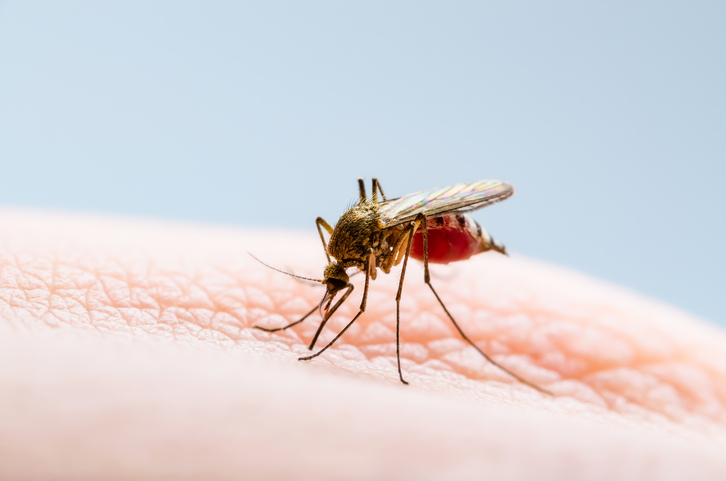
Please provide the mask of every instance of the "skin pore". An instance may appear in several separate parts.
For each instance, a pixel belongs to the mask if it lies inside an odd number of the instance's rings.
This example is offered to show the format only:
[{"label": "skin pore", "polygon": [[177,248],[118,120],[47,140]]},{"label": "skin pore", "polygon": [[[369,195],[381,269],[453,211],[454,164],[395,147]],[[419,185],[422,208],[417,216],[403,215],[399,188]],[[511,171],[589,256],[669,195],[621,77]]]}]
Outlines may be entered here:
[{"label": "skin pore", "polygon": [[[190,478],[201,479],[663,479],[723,479],[726,469],[726,337],[722,331],[678,310],[575,272],[521,257],[486,253],[450,266],[432,266],[433,284],[462,329],[486,352],[509,369],[554,393],[550,397],[521,384],[491,365],[461,339],[424,283],[421,264],[410,261],[401,306],[402,368],[410,387],[399,383],[395,357],[395,296],[400,269],[372,281],[366,311],[330,350],[309,363],[298,362],[321,320],[317,313],[293,329],[268,334],[252,326],[279,327],[300,318],[320,301],[325,288],[274,272],[251,259],[249,252],[275,267],[319,279],[326,261],[317,234],[242,229],[0,209],[0,460],[0,479],[69,479]],[[317,345],[325,346],[359,309],[363,276],[357,275],[353,293],[327,325]]]}]

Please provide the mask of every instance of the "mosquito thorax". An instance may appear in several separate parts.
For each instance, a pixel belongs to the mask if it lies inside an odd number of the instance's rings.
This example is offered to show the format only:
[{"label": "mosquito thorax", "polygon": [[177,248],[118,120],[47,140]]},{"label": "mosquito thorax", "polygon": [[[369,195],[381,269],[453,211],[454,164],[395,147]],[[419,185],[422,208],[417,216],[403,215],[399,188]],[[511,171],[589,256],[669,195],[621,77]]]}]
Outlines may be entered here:
[{"label": "mosquito thorax", "polygon": [[376,203],[370,202],[362,202],[348,209],[338,220],[328,243],[328,253],[346,267],[356,266],[362,269],[372,247],[376,248],[380,242],[382,232],[380,222],[380,209]]}]

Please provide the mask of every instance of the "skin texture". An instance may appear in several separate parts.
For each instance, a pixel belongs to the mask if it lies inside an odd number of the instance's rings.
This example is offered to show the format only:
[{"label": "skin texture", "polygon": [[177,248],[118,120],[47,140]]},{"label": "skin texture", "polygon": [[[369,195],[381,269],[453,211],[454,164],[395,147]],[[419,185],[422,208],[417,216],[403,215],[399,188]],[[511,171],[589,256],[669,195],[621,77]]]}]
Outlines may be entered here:
[{"label": "skin texture", "polygon": [[[249,258],[248,252],[277,267],[319,279],[326,260],[316,234],[249,230],[3,209],[0,216],[0,479],[534,479],[724,479],[726,472],[726,338],[721,330],[675,309],[580,274],[521,257],[484,253],[466,262],[432,267],[433,284],[465,332],[500,363],[555,393],[549,397],[519,383],[492,366],[460,339],[424,283],[421,264],[410,261],[402,301],[403,372],[411,386],[400,385],[395,366],[395,294],[400,270],[372,281],[367,310],[333,348],[309,363],[298,362],[319,323],[317,312],[293,329],[272,334],[251,328],[256,324],[274,328],[298,319],[322,298],[324,287],[276,273]],[[357,275],[354,293],[328,324],[318,345],[328,342],[359,309],[363,276]]]}]

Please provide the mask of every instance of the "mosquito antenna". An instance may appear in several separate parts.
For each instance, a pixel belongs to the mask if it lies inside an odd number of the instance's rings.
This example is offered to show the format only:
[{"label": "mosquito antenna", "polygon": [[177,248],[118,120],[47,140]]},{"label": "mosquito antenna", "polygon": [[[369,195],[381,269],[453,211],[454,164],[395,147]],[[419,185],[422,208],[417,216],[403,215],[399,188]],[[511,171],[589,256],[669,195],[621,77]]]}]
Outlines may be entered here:
[{"label": "mosquito antenna", "polygon": [[325,282],[322,280],[311,278],[306,277],[290,273],[277,268],[271,266],[262,261],[252,254],[248,252],[251,257],[263,265],[271,269],[289,276],[301,279],[321,283]]}]

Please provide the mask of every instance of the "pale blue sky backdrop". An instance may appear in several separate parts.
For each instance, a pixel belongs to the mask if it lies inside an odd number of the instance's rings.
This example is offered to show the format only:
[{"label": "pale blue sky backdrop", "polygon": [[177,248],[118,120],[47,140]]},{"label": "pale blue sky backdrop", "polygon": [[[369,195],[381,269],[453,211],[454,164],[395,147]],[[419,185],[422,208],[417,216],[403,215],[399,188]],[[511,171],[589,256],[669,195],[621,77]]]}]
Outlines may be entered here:
[{"label": "pale blue sky backdrop", "polygon": [[186,2],[182,1],[56,2],[0,2],[0,204],[253,226],[269,226],[312,230],[318,214],[332,222],[357,195],[356,178],[378,176],[389,197],[437,186],[489,178],[509,180],[518,190],[512,199],[479,212],[474,217],[514,252],[559,263],[626,286],[726,326],[726,227],[726,3],[713,1],[505,2]]}]

